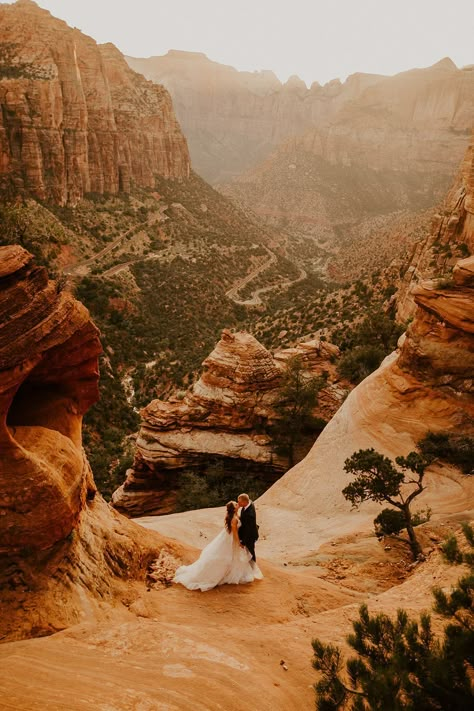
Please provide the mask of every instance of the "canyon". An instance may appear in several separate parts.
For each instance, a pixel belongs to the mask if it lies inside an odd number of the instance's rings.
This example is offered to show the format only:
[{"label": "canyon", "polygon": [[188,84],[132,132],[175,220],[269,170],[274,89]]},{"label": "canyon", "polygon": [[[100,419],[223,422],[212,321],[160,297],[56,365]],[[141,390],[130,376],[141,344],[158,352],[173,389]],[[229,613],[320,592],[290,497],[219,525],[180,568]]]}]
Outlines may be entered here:
[{"label": "canyon", "polygon": [[[203,594],[168,585],[178,563],[189,562],[222,525],[223,509],[208,509],[132,521],[111,510],[96,491],[80,446],[80,418],[97,394],[97,334],[84,308],[46,279],[44,270],[35,268],[30,256],[17,247],[3,249],[0,306],[9,310],[11,329],[23,339],[21,350],[2,338],[2,491],[8,495],[8,511],[24,514],[14,531],[6,517],[0,531],[3,587],[1,624],[2,698],[17,709],[31,709],[31,701],[50,709],[96,707],[188,708],[190,702],[204,711],[226,707],[235,711],[253,711],[258,691],[260,709],[298,709],[312,704],[314,674],[309,666],[310,640],[315,636],[341,644],[361,601],[368,600],[371,610],[394,613],[401,605],[414,615],[429,607],[431,585],[441,580],[445,588],[455,581],[458,571],[443,564],[436,541],[472,512],[474,493],[473,479],[438,461],[429,468],[423,503],[433,507],[433,518],[419,533],[427,560],[415,567],[409,566],[401,546],[379,544],[371,532],[371,521],[378,508],[374,503],[352,513],[340,490],[348,481],[342,462],[355,448],[373,446],[391,456],[410,451],[426,430],[473,433],[474,323],[473,319],[474,257],[458,262],[450,290],[438,289],[434,282],[419,285],[414,296],[418,309],[399,350],[350,394],[306,457],[256,501],[261,529],[258,553],[265,580],[236,590],[231,585]],[[18,289],[29,300],[13,310],[9,290]],[[25,478],[34,483],[28,500],[23,498]],[[252,674],[251,690],[241,679]],[[22,390],[34,406],[25,408]]]},{"label": "canyon", "polygon": [[292,77],[283,85],[272,72],[241,72],[208,59],[204,54],[171,50],[166,55],[147,58],[126,58],[131,67],[170,91],[178,118],[188,139],[194,168],[212,183],[226,183],[260,164],[284,143],[293,141],[333,165],[347,166],[355,165],[376,170],[405,169],[409,165],[433,178],[433,171],[451,176],[461,159],[471,127],[474,73],[470,68],[458,69],[448,57],[429,68],[412,70],[392,77],[359,73],[353,74],[343,83],[337,79],[321,86],[315,81],[309,90],[298,77]]},{"label": "canyon", "polygon": [[[343,463],[359,448],[374,448],[392,459],[411,452],[428,432],[474,438],[474,156],[471,134],[474,71],[454,67],[450,60],[394,77],[358,75],[309,90],[295,77],[284,86],[270,73],[243,73],[211,63],[205,56],[172,52],[155,62],[185,94],[175,99],[181,130],[167,90],[134,73],[114,45],[100,45],[27,0],[0,6],[0,26],[7,40],[0,47],[0,186],[2,191],[0,253],[0,708],[9,711],[97,709],[101,711],[256,711],[296,711],[314,706],[311,639],[343,645],[361,603],[392,616],[402,607],[415,616],[431,608],[433,585],[449,589],[459,577],[459,567],[446,565],[441,554],[442,540],[474,515],[474,479],[440,456],[429,465],[419,506],[432,508],[432,518],[416,528],[425,560],[414,564],[403,537],[375,538],[372,521],[381,506],[370,502],[353,511],[341,491],[351,481]],[[256,500],[260,536],[256,553],[265,578],[252,585],[218,587],[202,595],[171,583],[176,567],[192,562],[223,526],[224,506],[128,519],[101,496],[115,487],[124,446],[133,451],[114,503],[131,515],[175,506],[168,478],[208,456],[268,463],[274,455],[263,427],[272,422],[285,363],[298,354],[307,374],[326,376],[316,412],[329,421],[306,455]],[[330,328],[350,331],[377,304],[384,313],[396,310],[407,330],[380,366],[353,389],[338,375],[339,349],[321,334]],[[217,181],[233,179],[223,189],[241,202],[242,209],[192,172],[185,134],[196,166]],[[344,280],[370,271],[378,258],[379,275],[333,290],[317,275]],[[433,206],[460,162],[461,167],[442,204]],[[268,286],[268,301],[244,306]],[[288,304],[294,310],[286,323],[275,319]],[[200,100],[209,116],[200,128]],[[202,158],[193,152],[202,138]],[[384,246],[396,234],[401,244]],[[136,412],[144,404],[140,430]],[[436,630],[444,623],[434,614]]]},{"label": "canyon", "polygon": [[459,70],[448,57],[427,68],[415,69],[392,76],[353,74],[342,84],[338,79],[321,86],[314,82],[309,90],[296,76],[283,85],[271,72],[240,72],[217,63],[200,54],[171,51],[164,56],[145,59],[128,58],[129,65],[168,87],[187,138],[195,169],[229,197],[278,230],[288,234],[288,252],[295,261],[303,249],[307,253],[306,268],[327,279],[343,282],[363,277],[384,268],[418,240],[432,217],[432,210],[446,193],[469,142],[474,108],[474,72],[471,66]]}]

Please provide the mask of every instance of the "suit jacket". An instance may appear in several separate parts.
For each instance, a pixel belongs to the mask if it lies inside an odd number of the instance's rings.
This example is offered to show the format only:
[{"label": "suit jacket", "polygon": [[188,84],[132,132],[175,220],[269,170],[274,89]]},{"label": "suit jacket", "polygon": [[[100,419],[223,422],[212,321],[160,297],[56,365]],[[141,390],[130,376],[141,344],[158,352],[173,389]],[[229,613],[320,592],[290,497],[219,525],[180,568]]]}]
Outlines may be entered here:
[{"label": "suit jacket", "polygon": [[240,519],[241,525],[238,531],[239,538],[242,543],[247,546],[252,546],[259,537],[258,528],[256,521],[256,511],[253,503],[251,503],[249,507],[245,510],[242,509]]}]

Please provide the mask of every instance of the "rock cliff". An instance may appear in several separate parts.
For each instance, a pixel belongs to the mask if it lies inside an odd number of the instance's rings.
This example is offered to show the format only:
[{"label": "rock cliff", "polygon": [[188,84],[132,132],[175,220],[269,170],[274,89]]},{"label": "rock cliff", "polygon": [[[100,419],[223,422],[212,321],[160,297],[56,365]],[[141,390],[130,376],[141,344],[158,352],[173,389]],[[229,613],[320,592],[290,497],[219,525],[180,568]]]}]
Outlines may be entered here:
[{"label": "rock cliff", "polygon": [[474,253],[474,133],[469,144],[453,184],[446,197],[440,205],[424,238],[417,241],[407,261],[400,264],[402,276],[397,295],[397,312],[400,320],[405,321],[415,313],[414,287],[423,280],[435,276],[449,276],[460,254],[468,255]]},{"label": "rock cliff", "polygon": [[7,639],[49,634],[79,620],[86,613],[98,616],[101,603],[119,598],[124,591],[124,580],[144,579],[147,562],[155,557],[161,546],[159,537],[144,536],[142,530],[111,510],[97,492],[92,473],[82,447],[81,424],[84,413],[98,397],[98,356],[101,351],[98,331],[91,321],[87,310],[68,293],[48,279],[45,268],[35,266],[32,256],[20,247],[1,247],[0,252],[0,584],[2,591],[0,610],[0,638]]},{"label": "rock cliff", "polygon": [[313,375],[328,374],[328,382],[321,392],[317,414],[329,419],[338,408],[347,391],[338,379],[330,359],[339,353],[337,347],[319,340],[303,343],[294,348],[278,352],[273,356],[252,336],[245,332],[232,333],[225,329],[217,346],[203,363],[203,374],[181,400],[174,396],[167,401],[153,400],[142,412],[143,421],[137,441],[133,469],[129,471],[125,483],[114,493],[113,503],[119,509],[136,516],[148,511],[164,513],[173,509],[176,490],[179,486],[179,478],[173,477],[172,472],[201,464],[211,457],[232,461],[252,463],[262,471],[281,473],[285,469],[286,459],[275,454],[275,446],[266,429],[277,417],[273,407],[278,400],[284,364],[290,357],[300,355],[306,373]]},{"label": "rock cliff", "polygon": [[474,72],[470,69],[460,70],[447,60],[426,69],[413,70],[391,77],[381,78],[335,106],[330,118],[315,118],[311,127],[279,144],[265,159],[220,189],[237,202],[249,207],[267,223],[289,232],[296,239],[306,237],[320,250],[319,270],[322,275],[342,282],[370,275],[401,256],[420,236],[432,216],[431,211],[446,193],[469,142],[474,111]]},{"label": "rock cliff", "polygon": [[24,193],[58,204],[76,204],[85,193],[112,194],[129,191],[131,186],[154,187],[154,175],[183,178],[188,176],[190,167],[187,145],[174,114],[170,96],[164,88],[153,84],[131,70],[118,50],[109,44],[100,48],[94,40],[57,19],[30,0],[20,0],[13,4],[1,4],[0,11],[1,40],[0,47],[0,188],[5,195]]},{"label": "rock cliff", "polygon": [[[474,105],[474,70],[460,70],[447,58],[427,69],[416,69],[391,77],[355,73],[342,84],[338,79],[323,86],[314,83],[309,90],[296,76],[283,85],[272,72],[240,72],[212,61],[202,54],[172,51],[165,55],[146,59],[127,58],[130,66],[154,81],[164,84],[172,95],[178,116],[188,139],[195,169],[211,182],[225,183],[265,160],[280,144],[295,137],[305,150],[332,165],[344,167],[359,166],[381,171],[410,169],[424,174],[432,189],[444,191],[466,147]],[[265,195],[253,195],[253,204],[262,210]],[[269,198],[267,209],[275,207]],[[301,169],[297,162],[292,171]],[[296,163],[289,158],[287,165]]]}]

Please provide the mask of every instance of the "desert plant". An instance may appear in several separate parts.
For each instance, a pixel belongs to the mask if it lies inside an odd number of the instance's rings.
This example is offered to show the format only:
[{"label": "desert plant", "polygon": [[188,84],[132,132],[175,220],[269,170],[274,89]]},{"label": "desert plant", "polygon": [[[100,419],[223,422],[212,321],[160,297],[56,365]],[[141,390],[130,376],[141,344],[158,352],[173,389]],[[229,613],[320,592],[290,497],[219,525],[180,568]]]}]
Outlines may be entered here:
[{"label": "desert plant", "polygon": [[474,437],[445,432],[436,433],[432,432],[428,432],[418,444],[420,451],[427,457],[439,459],[460,468],[463,473],[470,475],[474,474]]},{"label": "desert plant", "polygon": [[305,431],[317,429],[321,424],[321,420],[316,420],[312,413],[317,404],[319,391],[325,383],[325,378],[321,377],[309,376],[305,370],[304,365],[300,356],[294,356],[287,361],[278,396],[278,401],[275,407],[278,419],[274,425],[272,432],[277,452],[288,456],[289,467],[294,465],[294,454],[295,448],[302,438]]}]

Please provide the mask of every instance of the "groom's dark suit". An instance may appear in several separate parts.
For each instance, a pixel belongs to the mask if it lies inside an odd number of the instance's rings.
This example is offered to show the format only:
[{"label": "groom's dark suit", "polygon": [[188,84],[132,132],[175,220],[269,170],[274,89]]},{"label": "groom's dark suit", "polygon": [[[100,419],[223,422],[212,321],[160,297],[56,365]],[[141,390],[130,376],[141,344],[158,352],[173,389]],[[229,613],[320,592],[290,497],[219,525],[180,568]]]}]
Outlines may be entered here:
[{"label": "groom's dark suit", "polygon": [[238,530],[239,539],[244,546],[246,546],[251,554],[254,561],[256,560],[255,551],[255,543],[258,539],[259,536],[258,531],[258,527],[256,521],[256,511],[253,503],[249,503],[251,504],[245,509],[242,508],[240,517],[241,525]]}]

